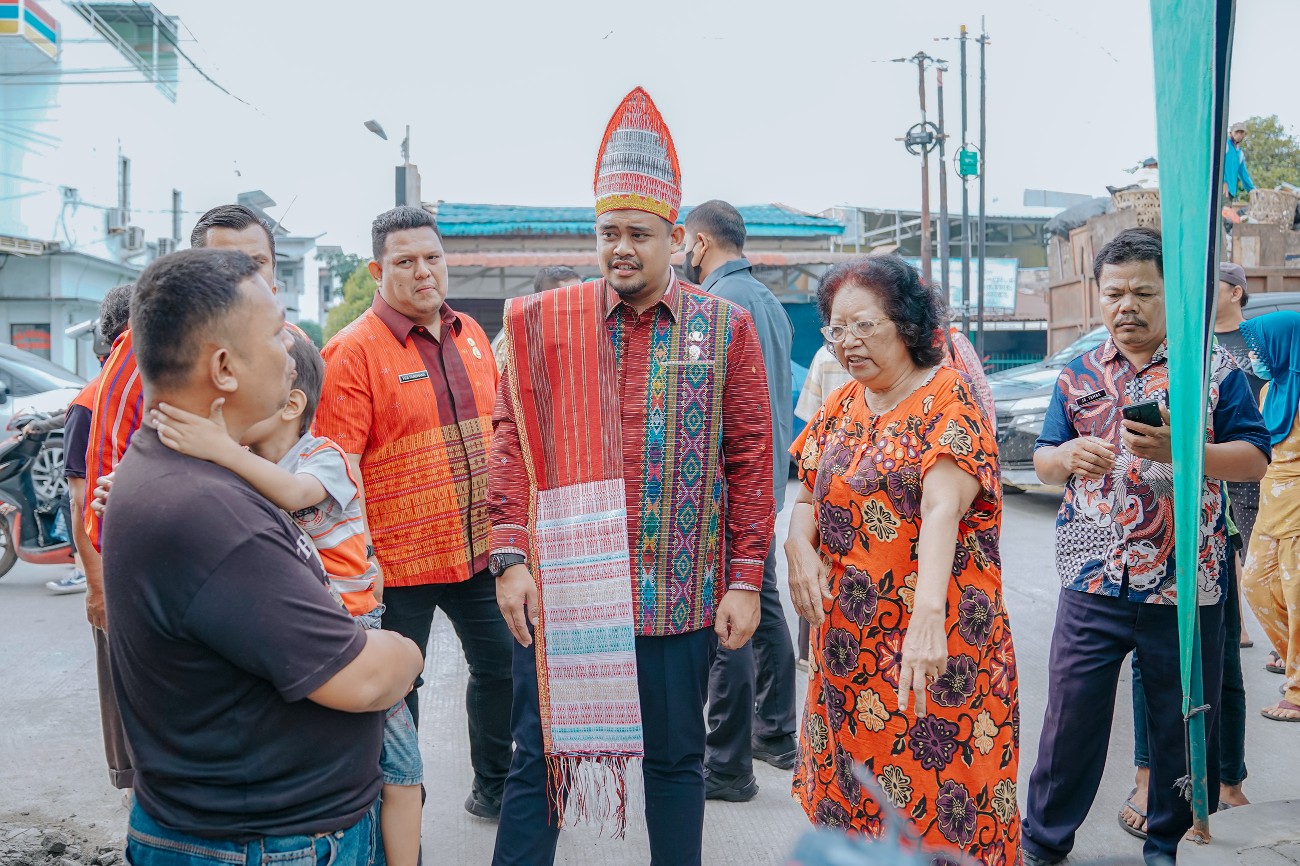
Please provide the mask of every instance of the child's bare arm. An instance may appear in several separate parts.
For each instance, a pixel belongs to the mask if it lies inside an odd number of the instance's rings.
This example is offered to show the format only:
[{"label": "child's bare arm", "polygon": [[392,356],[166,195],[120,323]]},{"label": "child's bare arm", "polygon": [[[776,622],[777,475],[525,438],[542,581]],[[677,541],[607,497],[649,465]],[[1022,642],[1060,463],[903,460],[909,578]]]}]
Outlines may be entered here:
[{"label": "child's bare arm", "polygon": [[170,448],[186,455],[215,463],[237,474],[275,505],[291,512],[317,505],[328,496],[321,482],[309,474],[295,474],[254,454],[241,446],[227,434],[221,407],[223,400],[214,401],[210,416],[205,418],[164,403],[150,413],[161,441]]}]

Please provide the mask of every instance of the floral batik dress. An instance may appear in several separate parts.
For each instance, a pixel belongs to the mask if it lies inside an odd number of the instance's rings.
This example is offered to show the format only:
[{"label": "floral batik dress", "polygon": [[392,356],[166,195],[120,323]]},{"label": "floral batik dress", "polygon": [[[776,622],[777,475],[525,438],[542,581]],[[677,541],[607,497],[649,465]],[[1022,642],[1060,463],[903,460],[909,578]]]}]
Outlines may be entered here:
[{"label": "floral batik dress", "polygon": [[[924,385],[890,411],[877,415],[868,410],[862,384],[852,381],[832,394],[794,447],[801,480],[811,492],[818,521],[821,555],[830,563],[831,599],[824,602],[826,618],[812,637],[811,670],[793,789],[814,823],[877,835],[882,831],[881,806],[867,795],[851,770],[861,766],[910,822],[926,847],[959,852],[989,866],[1015,866],[1021,839],[1017,800],[1019,717],[1016,669],[1010,628],[1001,590],[999,543],[1002,502],[995,442],[963,377],[943,367]],[[903,641],[911,616],[916,585],[921,492],[927,470],[943,455],[980,481],[980,492],[961,521],[947,603],[948,665],[929,689],[925,715],[898,712],[897,688]]]}]

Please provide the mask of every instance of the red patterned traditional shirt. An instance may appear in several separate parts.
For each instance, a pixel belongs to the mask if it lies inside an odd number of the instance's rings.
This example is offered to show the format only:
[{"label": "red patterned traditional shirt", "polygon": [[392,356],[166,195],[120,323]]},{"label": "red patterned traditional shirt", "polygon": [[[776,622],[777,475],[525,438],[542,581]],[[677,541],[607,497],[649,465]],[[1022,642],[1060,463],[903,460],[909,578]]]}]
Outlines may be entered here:
[{"label": "red patterned traditional shirt", "polygon": [[[776,515],[772,488],[771,419],[766,375],[759,341],[751,317],[740,307],[674,278],[661,301],[639,315],[608,289],[605,325],[617,355],[626,504],[636,632],[640,635],[675,635],[711,626],[717,602],[727,587],[760,588]],[[488,492],[493,551],[528,551],[531,543],[528,527],[529,490],[510,399],[497,399]],[[501,394],[510,393],[504,379]],[[725,570],[725,586],[717,576]]]}]

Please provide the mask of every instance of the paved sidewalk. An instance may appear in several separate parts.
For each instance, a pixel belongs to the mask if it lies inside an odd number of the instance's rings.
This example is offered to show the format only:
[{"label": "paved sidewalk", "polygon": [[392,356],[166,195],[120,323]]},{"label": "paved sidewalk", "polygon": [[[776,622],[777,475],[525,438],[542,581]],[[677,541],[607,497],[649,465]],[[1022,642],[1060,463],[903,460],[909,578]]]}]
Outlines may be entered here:
[{"label": "paved sidewalk", "polygon": [[[0,604],[6,616],[0,636],[0,828],[63,827],[91,838],[93,844],[123,841],[126,815],[120,795],[107,784],[98,719],[92,644],[82,597],[48,595],[43,582],[62,576],[60,569],[20,564],[0,581]],[[423,820],[428,863],[476,866],[490,862],[496,827],[462,811],[470,780],[464,708],[465,664],[450,624],[439,615],[431,643],[424,690],[421,741],[430,793]],[[1039,494],[1007,496],[1002,540],[1005,591],[1015,636],[1022,703],[1021,800],[1034,761],[1045,701],[1046,659],[1058,591],[1053,564],[1053,520],[1058,500]],[[755,767],[761,791],[749,804],[709,803],[706,815],[704,863],[750,865],[781,864],[808,823],[789,793],[789,776],[761,763]],[[1251,620],[1250,630],[1260,644],[1242,653],[1248,694],[1246,795],[1258,802],[1300,796],[1300,727],[1263,720],[1257,709],[1275,701],[1280,677],[1261,670],[1265,654],[1260,628]],[[1070,866],[1141,866],[1141,843],[1121,831],[1115,817],[1132,784],[1132,734],[1127,667],[1121,680],[1105,774],[1092,813],[1079,831]],[[557,863],[644,864],[649,861],[638,773],[631,773],[628,837],[622,841],[600,838],[592,828],[577,827],[562,834]],[[1203,851],[1212,859],[1179,861],[1189,864],[1284,866],[1297,862],[1293,848],[1243,849],[1240,860],[1231,860],[1230,843],[1295,837],[1269,836],[1263,807],[1227,811],[1211,818],[1216,843]],[[1290,827],[1300,828],[1300,806],[1290,800]]]},{"label": "paved sidewalk", "polygon": [[1256,803],[1232,809],[1214,816],[1211,829],[1213,836],[1209,845],[1201,845],[1186,840],[1179,848],[1179,866],[1289,866],[1300,863],[1300,799]]}]

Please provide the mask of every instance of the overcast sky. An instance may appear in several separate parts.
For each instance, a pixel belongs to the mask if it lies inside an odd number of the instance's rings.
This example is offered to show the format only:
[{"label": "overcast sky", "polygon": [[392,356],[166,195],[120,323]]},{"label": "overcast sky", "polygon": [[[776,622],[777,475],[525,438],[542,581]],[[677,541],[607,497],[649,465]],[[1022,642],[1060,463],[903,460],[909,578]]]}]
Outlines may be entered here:
[{"label": "overcast sky", "polygon": [[[295,2],[159,0],[162,11],[181,17],[185,51],[246,106],[183,68],[178,102],[172,106],[148,84],[64,86],[42,130],[59,138],[57,148],[34,147],[23,172],[52,184],[26,207],[37,236],[49,236],[58,205],[54,184],[78,185],[85,200],[111,205],[117,146],[134,159],[134,205],[153,236],[168,233],[167,209],[173,185],[184,191],[186,210],[197,212],[251,188],[266,190],[290,229],[360,253],[368,248],[368,222],[393,201],[393,164],[407,122],[426,200],[551,205],[590,204],[594,157],[607,119],[623,94],[639,83],[653,95],[675,136],[688,204],[716,197],[739,203],[782,202],[813,212],[839,204],[911,208],[919,205],[919,161],[894,140],[919,119],[916,68],[888,61],[922,50],[949,60],[946,107],[950,135],[960,137],[956,41],[959,24],[979,30],[979,3],[945,0],[918,3],[696,0],[683,4],[634,4],[592,0],[426,3],[392,0]],[[1135,0],[991,0],[983,5],[988,32],[989,211],[1021,213],[1023,189],[1040,188],[1098,194],[1156,148],[1148,4]],[[1300,99],[1277,33],[1300,33],[1300,4],[1291,0],[1239,0],[1230,117],[1278,113],[1290,128],[1300,122]],[[64,70],[120,65],[65,4],[43,0],[65,26]],[[970,44],[971,139],[977,133],[977,46]],[[389,142],[380,141],[361,126],[372,117],[387,127]],[[137,75],[64,75],[64,81],[126,80]],[[958,206],[960,185],[952,183],[951,201]]]}]

